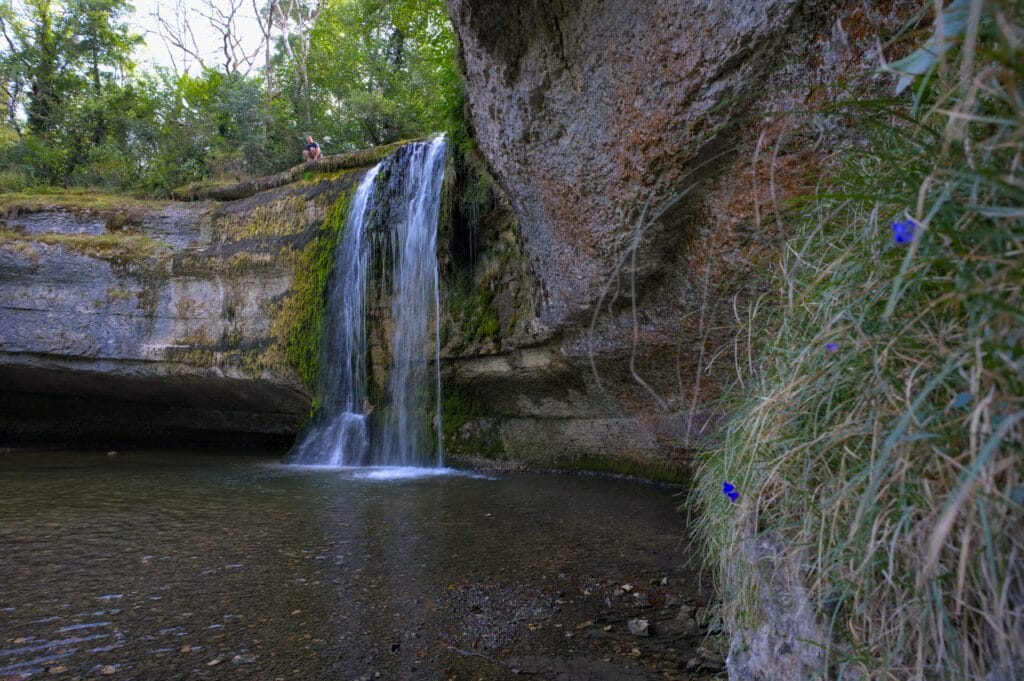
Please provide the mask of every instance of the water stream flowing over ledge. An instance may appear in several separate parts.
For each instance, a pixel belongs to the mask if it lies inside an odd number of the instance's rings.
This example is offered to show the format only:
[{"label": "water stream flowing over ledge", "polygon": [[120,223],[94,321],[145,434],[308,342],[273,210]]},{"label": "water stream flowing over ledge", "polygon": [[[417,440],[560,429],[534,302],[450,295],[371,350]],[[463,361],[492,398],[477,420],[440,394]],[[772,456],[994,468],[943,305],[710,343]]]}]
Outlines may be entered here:
[{"label": "water stream flowing over ledge", "polygon": [[[289,463],[331,467],[354,466],[438,467],[442,466],[439,360],[437,230],[446,148],[443,136],[428,143],[418,142],[402,147],[368,172],[355,193],[335,258],[335,267],[328,285],[324,340],[321,352],[321,405],[310,427],[300,436],[289,457]],[[389,350],[385,395],[370,397],[368,335],[385,331],[384,347]],[[381,328],[371,330],[369,320],[372,302],[378,295],[383,301],[390,297],[390,320],[374,319]],[[435,355],[433,364],[427,361],[430,345]]]}]

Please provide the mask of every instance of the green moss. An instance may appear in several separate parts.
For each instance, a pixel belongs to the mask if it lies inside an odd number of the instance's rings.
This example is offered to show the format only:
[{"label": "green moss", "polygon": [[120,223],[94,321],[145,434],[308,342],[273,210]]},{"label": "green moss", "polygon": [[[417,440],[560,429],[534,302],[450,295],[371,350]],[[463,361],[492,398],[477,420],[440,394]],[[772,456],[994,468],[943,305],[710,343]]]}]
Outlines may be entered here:
[{"label": "green moss", "polygon": [[340,169],[347,169],[367,167],[375,165],[388,156],[399,149],[417,140],[409,139],[347,153],[328,156],[316,163],[301,166],[297,168],[305,168],[315,173],[324,173],[336,171]]},{"label": "green moss", "polygon": [[399,148],[415,140],[408,140],[348,153],[328,156],[315,163],[303,163],[271,176],[256,177],[237,182],[214,182],[194,183],[174,190],[171,195],[184,200],[192,200],[212,198],[219,200],[234,200],[249,197],[261,192],[298,182],[313,182],[318,175],[334,173],[338,171],[364,168],[375,164]]},{"label": "green moss", "polygon": [[497,312],[492,306],[494,294],[490,288],[479,288],[465,296],[459,303],[464,314],[459,321],[460,330],[464,338],[471,343],[489,340],[497,342],[500,325]]},{"label": "green moss", "polygon": [[456,280],[443,298],[444,316],[442,322],[443,344],[454,343],[452,350],[466,351],[488,343],[495,349],[500,341],[501,325],[498,313],[494,306],[494,293],[488,286],[472,287],[467,283]]},{"label": "green moss", "polygon": [[130,222],[146,212],[160,210],[173,202],[138,198],[121,194],[112,194],[90,190],[50,189],[40,188],[31,192],[10,192],[0,194],[0,212],[11,215],[61,209],[77,213],[93,213],[107,217],[122,214],[125,222]]},{"label": "green moss", "polygon": [[106,291],[107,300],[128,300],[134,295],[133,292],[124,289],[112,288],[108,288]]},{"label": "green moss", "polygon": [[227,255],[215,252],[180,252],[173,255],[173,272],[178,276],[190,275],[197,276],[207,276],[212,274],[229,275],[233,276],[279,270],[288,267],[297,255],[295,251],[289,247],[284,247],[272,252],[263,252],[246,250]]},{"label": "green moss", "polygon": [[[204,330],[199,329],[177,339],[165,352],[165,358],[170,361],[178,362],[200,368],[209,368],[215,366],[223,368],[235,368],[254,378],[261,376],[265,369],[269,368],[263,343],[246,340],[245,335],[240,329],[224,333],[214,342]],[[183,304],[179,303],[179,310],[190,308],[191,304],[187,301]]]},{"label": "green moss", "polygon": [[202,346],[207,346],[212,345],[212,342],[205,330],[198,330],[181,337],[175,341],[175,345]]},{"label": "green moss", "polygon": [[442,393],[442,418],[445,443],[452,442],[461,427],[470,420],[479,416],[479,406],[476,400],[467,393],[454,386],[444,386]]},{"label": "green moss", "polygon": [[172,198],[183,201],[191,201],[202,200],[210,197],[212,193],[220,189],[236,185],[236,181],[218,180],[212,179],[194,182],[173,189],[170,193]]},{"label": "green moss", "polygon": [[351,197],[355,187],[350,187],[330,207],[316,237],[300,252],[293,255],[296,259],[293,287],[289,295],[278,304],[273,314],[271,330],[276,341],[273,350],[282,360],[295,369],[303,383],[312,391],[316,391],[321,346],[324,328],[325,300],[325,289],[334,261],[334,255],[346,221]]},{"label": "green moss", "polygon": [[165,351],[165,358],[170,361],[185,364],[198,368],[209,368],[213,367],[215,358],[215,353],[212,348],[199,346],[195,347],[192,343],[179,341],[175,346],[168,347]]},{"label": "green moss", "polygon": [[266,367],[264,359],[264,354],[262,350],[258,349],[253,349],[247,352],[241,353],[240,352],[236,362],[240,369],[253,378],[258,378],[263,372]]},{"label": "green moss", "polygon": [[533,316],[535,304],[535,284],[529,262],[520,243],[518,225],[509,200],[488,170],[487,165],[477,153],[470,149],[450,154],[442,189],[441,219],[439,234],[439,254],[444,290],[442,330],[446,352],[461,354],[482,354],[499,350],[503,339],[516,336]]},{"label": "green moss", "polygon": [[306,201],[303,196],[287,195],[276,200],[261,204],[247,211],[222,214],[215,217],[213,223],[215,240],[224,241],[235,241],[298,234],[306,228]]},{"label": "green moss", "polygon": [[277,255],[272,253],[257,253],[245,251],[231,256],[224,261],[224,266],[227,272],[236,275],[276,266],[277,264]]},{"label": "green moss", "polygon": [[117,210],[106,218],[106,227],[108,231],[118,231],[141,226],[144,222],[146,213],[145,209],[135,206],[129,206]]},{"label": "green moss", "polygon": [[[446,385],[442,391],[442,417],[444,446],[446,451],[456,455],[465,455],[482,456],[486,458],[500,458],[504,453],[504,445],[499,432],[500,419],[491,418],[481,421],[483,414],[481,406],[477,399],[468,392],[455,385]],[[466,424],[477,422],[473,428],[465,429]]]},{"label": "green moss", "polygon": [[37,264],[39,260],[39,253],[35,246],[30,242],[22,240],[5,240],[2,231],[0,231],[0,248],[13,251],[21,254],[30,260],[33,264]]}]

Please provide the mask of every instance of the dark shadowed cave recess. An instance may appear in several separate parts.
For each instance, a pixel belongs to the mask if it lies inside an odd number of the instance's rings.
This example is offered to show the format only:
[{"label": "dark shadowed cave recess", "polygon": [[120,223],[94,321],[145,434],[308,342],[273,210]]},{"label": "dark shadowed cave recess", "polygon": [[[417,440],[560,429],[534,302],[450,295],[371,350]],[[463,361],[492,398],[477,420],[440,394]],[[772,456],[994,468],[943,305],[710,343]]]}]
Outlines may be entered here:
[{"label": "dark shadowed cave recess", "polygon": [[281,386],[259,381],[182,376],[121,376],[77,370],[31,368],[6,366],[0,372],[0,447],[69,447],[185,446],[252,447],[286,450],[309,409],[309,397],[296,390],[283,391]]}]

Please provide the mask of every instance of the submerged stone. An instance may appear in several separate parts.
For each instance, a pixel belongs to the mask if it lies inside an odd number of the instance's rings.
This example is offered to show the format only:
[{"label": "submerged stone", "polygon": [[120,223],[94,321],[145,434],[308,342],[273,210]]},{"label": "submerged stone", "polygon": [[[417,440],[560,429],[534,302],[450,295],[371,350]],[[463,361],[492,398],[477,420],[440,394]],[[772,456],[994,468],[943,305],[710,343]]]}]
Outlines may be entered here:
[{"label": "submerged stone", "polygon": [[628,630],[633,636],[642,637],[647,637],[651,636],[650,624],[648,620],[640,618],[636,618],[634,619],[630,619],[627,623]]}]

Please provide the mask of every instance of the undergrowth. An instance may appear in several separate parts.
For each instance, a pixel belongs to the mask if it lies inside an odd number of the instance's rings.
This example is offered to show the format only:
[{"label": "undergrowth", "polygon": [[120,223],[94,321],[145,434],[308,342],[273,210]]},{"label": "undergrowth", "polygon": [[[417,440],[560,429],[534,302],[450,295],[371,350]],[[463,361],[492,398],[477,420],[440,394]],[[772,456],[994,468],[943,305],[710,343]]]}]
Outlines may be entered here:
[{"label": "undergrowth", "polygon": [[[806,206],[777,277],[777,303],[762,305],[750,322],[754,337],[764,338],[758,353],[738,362],[741,396],[719,446],[704,457],[699,472],[700,529],[721,589],[723,624],[732,631],[758,627],[766,616],[763,571],[798,569],[824,639],[810,642],[824,654],[818,678],[969,679],[1024,678],[1024,233],[1024,36],[1020,3],[974,1],[965,39],[932,73],[919,80],[911,101],[848,104],[865,142],[840,151],[841,169]],[[774,566],[756,565],[750,546],[761,539],[785,547]],[[740,494],[734,502],[722,492],[726,481]]]}]

